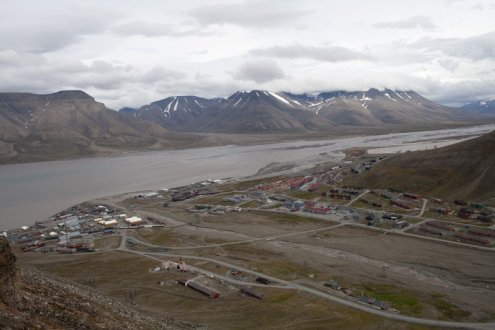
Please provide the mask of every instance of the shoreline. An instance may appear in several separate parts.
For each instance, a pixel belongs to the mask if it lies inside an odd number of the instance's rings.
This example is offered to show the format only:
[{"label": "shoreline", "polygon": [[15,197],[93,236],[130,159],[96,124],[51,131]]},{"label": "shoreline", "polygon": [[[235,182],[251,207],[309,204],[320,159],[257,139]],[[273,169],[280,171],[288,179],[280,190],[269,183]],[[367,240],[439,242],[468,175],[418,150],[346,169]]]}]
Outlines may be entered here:
[{"label": "shoreline", "polygon": [[122,157],[130,155],[137,155],[146,153],[185,150],[189,150],[210,148],[235,146],[239,147],[248,146],[268,145],[286,142],[291,143],[315,141],[324,141],[365,136],[376,136],[390,134],[394,134],[429,131],[438,131],[459,128],[479,127],[491,125],[495,125],[495,123],[477,122],[472,122],[466,123],[434,124],[430,126],[408,127],[397,127],[393,126],[387,127],[338,127],[335,131],[329,132],[283,133],[243,133],[239,134],[219,133],[183,132],[176,132],[179,134],[188,134],[188,137],[195,136],[200,142],[183,142],[182,145],[163,145],[160,147],[146,147],[139,149],[111,149],[106,152],[75,155],[68,155],[54,156],[47,159],[40,159],[39,155],[26,156],[26,159],[0,158],[0,168],[7,165],[41,163],[60,161],[81,160],[95,158],[103,158]]}]

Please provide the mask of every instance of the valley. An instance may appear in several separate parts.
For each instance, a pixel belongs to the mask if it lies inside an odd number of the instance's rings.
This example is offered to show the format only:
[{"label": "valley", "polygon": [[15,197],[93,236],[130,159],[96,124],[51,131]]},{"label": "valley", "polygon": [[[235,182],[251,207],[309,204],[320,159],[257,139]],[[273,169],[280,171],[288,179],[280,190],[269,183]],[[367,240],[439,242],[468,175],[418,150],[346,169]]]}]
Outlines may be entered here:
[{"label": "valley", "polygon": [[[283,325],[290,329],[305,329],[329,325],[405,329],[446,327],[451,328],[486,329],[493,327],[495,294],[493,290],[493,255],[494,251],[493,203],[475,199],[461,202],[408,192],[345,186],[346,179],[356,177],[355,169],[369,165],[372,171],[396,156],[363,155],[325,162],[287,174],[267,175],[245,179],[207,180],[171,189],[120,194],[89,201],[60,212],[52,220],[40,222],[25,233],[46,232],[50,228],[74,226],[83,236],[74,238],[63,246],[52,240],[30,252],[17,252],[20,262],[93,287],[125,303],[210,328],[267,327]],[[467,218],[462,215],[466,206],[474,211]],[[11,232],[11,239],[19,239],[24,234]],[[242,289],[257,297],[241,294]],[[439,211],[448,208],[448,215]],[[95,252],[83,252],[86,247]],[[201,290],[207,290],[207,296],[201,294]],[[198,293],[192,287],[200,288]]]},{"label": "valley", "polygon": [[135,109],[126,107],[117,112],[108,108],[83,91],[69,90],[48,94],[14,93],[0,93],[0,163],[19,163],[125,154],[130,152],[183,149],[230,145],[253,145],[285,141],[314,140],[388,133],[452,128],[492,123],[494,119],[489,113],[464,111],[441,105],[426,99],[414,91],[380,90],[372,88],[366,91],[347,92],[343,91],[325,92],[313,95],[258,90],[237,92],[228,97],[207,99],[194,96],[172,96]]}]

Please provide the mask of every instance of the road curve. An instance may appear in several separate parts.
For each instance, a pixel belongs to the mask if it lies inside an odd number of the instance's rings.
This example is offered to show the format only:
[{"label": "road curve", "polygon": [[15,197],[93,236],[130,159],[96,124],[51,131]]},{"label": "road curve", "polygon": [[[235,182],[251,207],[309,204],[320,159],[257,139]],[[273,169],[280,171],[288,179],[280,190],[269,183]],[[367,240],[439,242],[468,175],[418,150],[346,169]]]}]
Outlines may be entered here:
[{"label": "road curve", "polygon": [[[482,323],[462,322],[435,320],[402,315],[380,310],[332,295],[325,292],[321,291],[258,272],[229,263],[214,259],[205,257],[181,255],[173,253],[161,252],[141,252],[129,250],[125,246],[123,251],[137,254],[146,257],[150,257],[156,260],[161,260],[152,256],[180,257],[187,259],[207,261],[229,268],[234,268],[243,272],[262,277],[281,284],[276,286],[269,286],[286,289],[290,288],[298,290],[348,307],[389,319],[399,321],[423,325],[465,329],[495,329],[495,322]],[[238,281],[216,274],[198,269],[208,275],[209,274],[226,281],[240,285],[253,285],[253,283],[247,283]],[[145,245],[158,247],[158,246],[140,242]]]}]

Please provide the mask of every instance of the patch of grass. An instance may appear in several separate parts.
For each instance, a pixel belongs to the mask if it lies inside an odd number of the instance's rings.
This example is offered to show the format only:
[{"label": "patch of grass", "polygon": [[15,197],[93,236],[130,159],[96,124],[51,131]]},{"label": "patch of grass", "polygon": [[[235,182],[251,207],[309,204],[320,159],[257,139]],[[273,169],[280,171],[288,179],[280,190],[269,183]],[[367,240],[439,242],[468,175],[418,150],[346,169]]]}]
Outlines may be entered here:
[{"label": "patch of grass", "polygon": [[138,236],[152,244],[159,245],[179,245],[184,241],[184,237],[181,236],[173,232],[169,229],[153,229],[139,229],[135,232],[139,235]]},{"label": "patch of grass", "polygon": [[405,314],[420,315],[422,308],[419,300],[417,295],[413,292],[404,290],[396,287],[392,285],[378,284],[364,284],[362,286],[364,293],[375,298],[385,301],[389,302],[392,307],[399,310],[401,313]]},{"label": "patch of grass", "polygon": [[279,207],[283,205],[280,203],[273,203],[270,205],[268,205],[262,208],[266,209],[274,209]]},{"label": "patch of grass", "polygon": [[307,265],[303,265],[293,262],[288,261],[278,258],[271,258],[264,260],[258,260],[249,264],[251,268],[257,268],[261,272],[286,280],[292,280],[296,278],[302,277],[306,277],[312,273],[315,279],[322,277],[321,273],[317,270]]},{"label": "patch of grass", "polygon": [[280,303],[285,302],[295,296],[295,292],[289,292],[287,293],[280,294],[273,296],[271,296],[269,300],[270,303],[274,303],[276,304]]},{"label": "patch of grass", "polygon": [[405,217],[407,218],[402,219],[410,223],[411,224],[415,224],[420,222],[424,220],[425,219],[415,218],[411,218]]},{"label": "patch of grass", "polygon": [[120,245],[121,240],[121,236],[110,236],[112,237],[99,238],[94,240],[95,248],[98,249],[115,249],[119,247]]},{"label": "patch of grass", "polygon": [[245,208],[257,208],[261,206],[263,204],[255,200],[251,200],[251,201],[241,204],[238,206]]},{"label": "patch of grass", "polygon": [[312,192],[299,190],[291,191],[287,192],[287,195],[295,198],[312,200],[313,199],[317,198],[322,197],[322,193],[323,193],[329,190],[329,186],[325,185],[322,184],[316,191]]},{"label": "patch of grass", "polygon": [[205,197],[192,201],[192,203],[197,204],[211,204],[215,205],[232,206],[237,204],[233,202],[223,201],[223,198],[230,197],[236,193],[234,193],[230,194],[229,192],[229,194],[225,194],[213,196]]},{"label": "patch of grass", "polygon": [[244,190],[255,186],[259,184],[269,184],[278,181],[282,180],[282,177],[278,176],[274,176],[276,177],[271,177],[260,179],[251,180],[239,182],[231,185],[232,188],[240,190]]},{"label": "patch of grass", "polygon": [[434,307],[444,315],[447,319],[458,320],[462,320],[468,318],[471,314],[471,312],[461,309],[457,306],[449,302],[444,299],[444,295],[438,293],[434,293],[430,295],[432,299],[431,302]]},{"label": "patch of grass", "polygon": [[281,213],[269,212],[255,211],[248,213],[255,216],[258,215],[265,217],[269,217],[269,219],[281,222],[287,224],[291,224],[312,223],[330,225],[333,223],[330,221],[322,220],[315,218],[306,217],[298,215]]},{"label": "patch of grass", "polygon": [[378,207],[371,205],[373,204],[368,204],[360,200],[358,200],[352,204],[352,207],[360,208],[364,209],[375,210],[380,210],[380,211],[384,208],[380,207]]}]

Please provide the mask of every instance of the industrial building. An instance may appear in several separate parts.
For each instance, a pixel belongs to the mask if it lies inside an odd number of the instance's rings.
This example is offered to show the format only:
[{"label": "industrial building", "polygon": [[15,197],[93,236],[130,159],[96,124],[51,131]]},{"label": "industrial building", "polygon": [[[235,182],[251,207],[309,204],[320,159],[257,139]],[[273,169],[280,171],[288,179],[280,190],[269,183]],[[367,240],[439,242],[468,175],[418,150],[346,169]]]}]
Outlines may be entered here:
[{"label": "industrial building", "polygon": [[178,283],[191,288],[207,296],[211,299],[216,299],[220,297],[220,293],[217,291],[209,287],[200,284],[191,280],[181,279],[177,280]]},{"label": "industrial building", "polygon": [[241,293],[247,296],[255,298],[261,300],[264,298],[264,295],[255,291],[254,290],[250,288],[242,287],[240,290]]}]

